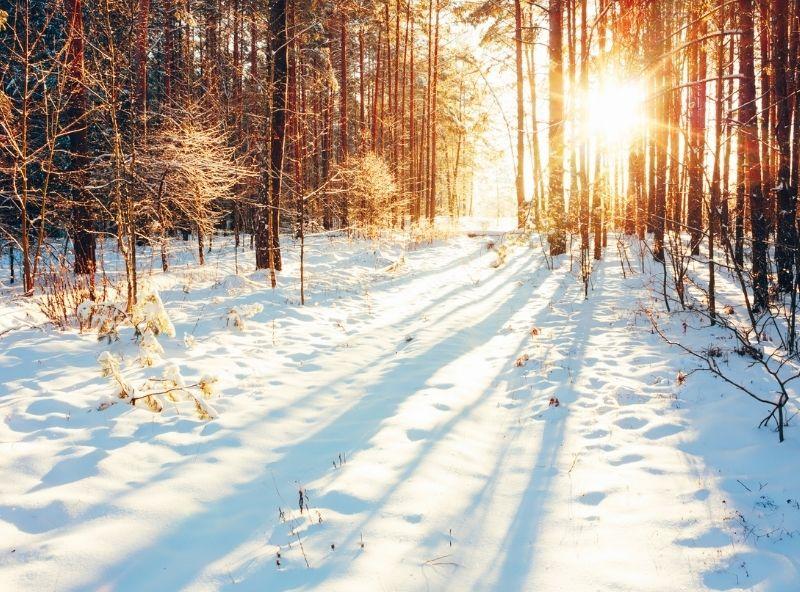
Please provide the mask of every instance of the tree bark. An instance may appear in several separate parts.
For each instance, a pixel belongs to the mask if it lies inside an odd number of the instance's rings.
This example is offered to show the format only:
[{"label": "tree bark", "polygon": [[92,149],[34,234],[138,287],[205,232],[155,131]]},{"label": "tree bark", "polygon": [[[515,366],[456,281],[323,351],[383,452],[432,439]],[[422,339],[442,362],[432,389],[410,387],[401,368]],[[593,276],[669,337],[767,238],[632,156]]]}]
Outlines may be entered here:
[{"label": "tree bark", "polygon": [[279,272],[282,267],[279,238],[280,209],[283,173],[286,113],[286,98],[288,87],[288,54],[286,24],[286,0],[270,0],[270,21],[272,29],[271,46],[273,59],[272,68],[272,100],[268,128],[269,160],[262,183],[262,201],[257,221],[256,240],[256,269],[268,269]]},{"label": "tree bark", "polygon": [[777,113],[775,132],[779,153],[779,158],[776,189],[777,195],[775,260],[777,269],[778,287],[784,292],[791,292],[794,282],[793,267],[796,245],[795,227],[796,209],[796,196],[791,186],[790,175],[791,147],[790,143],[792,119],[788,82],[790,74],[787,63],[788,51],[788,23],[789,5],[788,0],[776,0],[772,14],[773,28],[772,76]]},{"label": "tree bark", "polygon": [[65,0],[65,13],[67,24],[68,43],[66,54],[68,77],[68,101],[65,111],[66,123],[70,131],[68,135],[70,145],[69,174],[71,187],[74,264],[75,273],[88,276],[93,287],[96,264],[94,223],[85,189],[88,160],[87,121],[87,93],[84,76],[84,30],[81,0]]},{"label": "tree bark", "polygon": [[563,0],[550,0],[549,21],[549,102],[550,106],[549,129],[549,157],[548,161],[549,173],[549,209],[551,226],[549,236],[550,255],[555,256],[566,253],[566,239],[564,213],[563,177],[564,142],[563,75],[563,63],[562,42]]},{"label": "tree bark", "polygon": [[767,264],[767,226],[766,211],[761,182],[761,167],[756,107],[756,94],[754,60],[754,33],[752,0],[739,0],[739,13],[741,37],[740,58],[740,103],[739,107],[740,125],[740,140],[743,146],[745,164],[744,171],[744,190],[749,200],[752,235],[752,254],[753,306],[756,311],[765,310],[768,305]]},{"label": "tree bark", "polygon": [[691,251],[693,255],[699,254],[699,247],[703,234],[703,223],[702,210],[704,190],[705,142],[706,96],[706,82],[707,66],[706,53],[701,39],[705,36],[707,28],[704,20],[700,18],[702,8],[699,2],[695,1],[689,17],[693,24],[692,43],[689,54],[689,73],[691,86],[689,90],[689,143],[688,168],[689,186],[687,200],[687,225],[689,230]]},{"label": "tree bark", "polygon": [[516,163],[515,180],[517,212],[517,228],[523,228],[525,224],[525,210],[524,206],[525,200],[524,173],[524,120],[525,116],[524,109],[524,86],[523,63],[523,40],[522,36],[523,26],[521,0],[514,0],[515,36],[516,97],[517,103]]}]

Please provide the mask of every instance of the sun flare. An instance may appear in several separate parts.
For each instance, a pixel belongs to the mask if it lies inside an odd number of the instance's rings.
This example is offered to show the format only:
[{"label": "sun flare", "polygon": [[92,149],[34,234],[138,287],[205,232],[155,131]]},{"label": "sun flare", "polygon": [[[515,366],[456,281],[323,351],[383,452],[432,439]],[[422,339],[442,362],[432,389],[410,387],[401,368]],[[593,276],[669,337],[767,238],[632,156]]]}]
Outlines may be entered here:
[{"label": "sun flare", "polygon": [[609,141],[615,141],[628,138],[644,127],[645,121],[644,111],[645,93],[641,84],[631,81],[608,85],[590,92],[588,100],[588,131],[590,135]]}]

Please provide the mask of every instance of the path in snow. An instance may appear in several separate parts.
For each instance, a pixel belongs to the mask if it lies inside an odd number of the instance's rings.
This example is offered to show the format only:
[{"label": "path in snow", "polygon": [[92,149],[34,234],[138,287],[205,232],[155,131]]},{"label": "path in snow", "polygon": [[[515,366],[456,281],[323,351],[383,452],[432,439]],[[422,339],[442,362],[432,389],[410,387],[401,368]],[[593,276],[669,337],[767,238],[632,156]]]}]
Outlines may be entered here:
[{"label": "path in snow", "polygon": [[[513,248],[506,264],[495,270],[481,240],[460,239],[452,244],[408,253],[409,268],[397,277],[353,284],[356,294],[302,309],[277,303],[276,322],[255,318],[242,335],[209,326],[184,363],[190,369],[215,368],[226,384],[220,419],[204,426],[183,417],[153,421],[139,410],[119,409],[65,426],[25,426],[36,410],[9,411],[5,441],[22,440],[3,471],[27,461],[32,441],[69,466],[49,465],[0,491],[0,536],[14,536],[20,555],[0,561],[0,589],[217,590],[595,590],[622,591],[730,589],[736,582],[716,574],[735,552],[731,537],[720,529],[726,514],[716,482],[701,458],[681,451],[693,433],[675,402],[677,371],[666,346],[650,334],[647,320],[636,311],[651,298],[640,277],[624,280],[616,256],[598,265],[589,301],[565,261],[549,271],[535,249]],[[179,334],[191,329],[205,296],[183,302],[186,313],[177,322]],[[312,280],[340,267],[330,255],[310,267]],[[64,505],[69,518],[31,528],[43,511],[57,512]],[[308,494],[311,511],[300,516],[296,502],[301,485]],[[264,299],[264,290],[219,305]],[[525,353],[530,361],[518,368],[514,361]],[[561,407],[548,407],[550,397],[558,397]]]}]

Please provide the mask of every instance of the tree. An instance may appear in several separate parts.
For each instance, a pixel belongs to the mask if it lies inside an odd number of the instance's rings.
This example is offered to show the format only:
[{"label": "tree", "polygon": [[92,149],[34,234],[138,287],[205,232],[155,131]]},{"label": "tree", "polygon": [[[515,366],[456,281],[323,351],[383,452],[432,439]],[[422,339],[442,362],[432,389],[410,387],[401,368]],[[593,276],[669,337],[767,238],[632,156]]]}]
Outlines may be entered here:
[{"label": "tree", "polygon": [[739,107],[740,141],[743,147],[744,173],[744,190],[749,199],[751,224],[753,239],[752,253],[753,305],[755,311],[763,311],[768,305],[767,272],[767,220],[761,182],[761,164],[759,150],[759,141],[755,100],[756,96],[754,60],[753,0],[739,0],[739,26],[741,33],[740,58],[740,100]]},{"label": "tree", "polygon": [[700,2],[694,0],[689,17],[692,24],[689,54],[689,75],[690,79],[689,102],[689,145],[688,170],[689,184],[687,200],[687,223],[691,241],[691,250],[693,255],[699,254],[699,247],[703,232],[702,209],[704,190],[705,139],[706,125],[706,85],[707,63],[704,42],[706,31],[706,20],[701,16],[702,8]]},{"label": "tree", "polygon": [[286,9],[286,0],[270,0],[270,24],[272,31],[271,49],[273,57],[272,70],[272,89],[269,126],[267,135],[269,148],[269,162],[266,175],[262,185],[262,201],[257,224],[256,239],[256,268],[280,271],[282,267],[279,238],[280,207],[283,176],[286,118],[286,98],[288,90],[288,55]]},{"label": "tree", "polygon": [[564,126],[563,93],[562,31],[563,9],[562,0],[550,0],[549,21],[549,55],[550,59],[549,82],[549,102],[550,108],[548,145],[549,143],[549,208],[551,229],[549,234],[550,254],[556,256],[566,252],[566,238],[564,214],[563,175]]},{"label": "tree", "polygon": [[776,211],[777,230],[775,246],[778,286],[784,292],[791,292],[794,284],[793,268],[797,246],[796,225],[796,191],[792,187],[790,175],[791,147],[791,124],[792,117],[789,90],[789,79],[793,74],[788,67],[788,23],[789,5],[787,0],[775,0],[772,16],[773,41],[772,60],[772,74],[777,117],[775,123],[775,132],[779,153],[776,192],[777,190]]},{"label": "tree", "polygon": [[515,182],[517,210],[517,228],[523,228],[525,223],[524,203],[525,199],[524,174],[524,130],[525,126],[524,89],[523,58],[523,21],[521,0],[514,0],[515,42],[516,90],[517,112],[516,155]]},{"label": "tree", "polygon": [[67,28],[67,49],[65,54],[67,74],[67,106],[65,110],[65,116],[70,148],[69,168],[72,205],[72,239],[75,259],[74,269],[77,274],[88,275],[92,284],[96,266],[94,224],[90,207],[85,191],[85,176],[88,163],[87,116],[87,93],[84,76],[84,28],[81,0],[65,0],[64,5]]}]

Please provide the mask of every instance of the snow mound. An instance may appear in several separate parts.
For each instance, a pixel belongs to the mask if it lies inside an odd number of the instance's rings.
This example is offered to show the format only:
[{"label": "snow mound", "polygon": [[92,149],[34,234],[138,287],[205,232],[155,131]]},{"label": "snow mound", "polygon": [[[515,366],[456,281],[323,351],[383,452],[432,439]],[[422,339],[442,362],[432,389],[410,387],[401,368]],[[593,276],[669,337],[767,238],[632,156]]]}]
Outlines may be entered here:
[{"label": "snow mound", "polygon": [[406,267],[406,263],[405,256],[401,255],[397,260],[384,267],[382,271],[385,273],[392,274],[400,271]]},{"label": "snow mound", "polygon": [[617,386],[614,390],[611,396],[616,401],[618,405],[625,406],[647,403],[651,398],[638,392],[628,387],[624,386]]},{"label": "snow mound", "polygon": [[245,320],[253,317],[263,311],[263,305],[259,303],[252,303],[250,304],[244,304],[236,306],[230,309],[226,316],[226,323],[228,326],[238,330],[245,330]]},{"label": "snow mound", "polygon": [[398,255],[394,257],[385,253],[381,250],[374,251],[374,257],[373,261],[374,267],[382,270],[386,272],[393,272],[405,265],[405,255],[402,251]]},{"label": "snow mound", "polygon": [[232,296],[241,294],[263,287],[255,282],[241,275],[229,275],[219,281],[216,287],[221,290],[227,295]]}]

